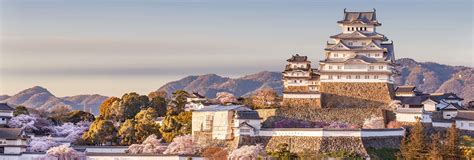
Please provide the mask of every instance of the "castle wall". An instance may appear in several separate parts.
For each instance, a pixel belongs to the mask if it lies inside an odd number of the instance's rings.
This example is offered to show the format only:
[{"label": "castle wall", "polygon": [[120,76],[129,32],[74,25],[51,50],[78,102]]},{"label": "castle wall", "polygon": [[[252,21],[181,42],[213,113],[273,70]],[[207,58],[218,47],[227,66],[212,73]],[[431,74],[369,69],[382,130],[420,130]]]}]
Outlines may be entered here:
[{"label": "castle wall", "polygon": [[321,82],[320,91],[322,95],[322,107],[330,108],[337,107],[376,107],[387,106],[392,101],[393,97],[393,84],[385,83],[359,83],[337,82]]},{"label": "castle wall", "polygon": [[287,106],[302,107],[320,108],[321,108],[321,103],[320,98],[284,98],[283,101],[283,106]]},{"label": "castle wall", "polygon": [[309,92],[309,87],[307,86],[286,86],[284,90],[286,92]]}]

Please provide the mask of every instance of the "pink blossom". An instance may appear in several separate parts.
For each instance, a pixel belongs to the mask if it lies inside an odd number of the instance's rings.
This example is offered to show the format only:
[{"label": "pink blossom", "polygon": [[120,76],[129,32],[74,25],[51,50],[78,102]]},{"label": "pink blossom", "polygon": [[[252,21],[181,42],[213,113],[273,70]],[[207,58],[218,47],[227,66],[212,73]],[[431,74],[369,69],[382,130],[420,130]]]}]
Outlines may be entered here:
[{"label": "pink blossom", "polygon": [[363,124],[363,128],[373,129],[380,128],[384,128],[384,119],[381,117],[372,116],[369,118],[365,119]]},{"label": "pink blossom", "polygon": [[185,135],[183,136],[179,136],[174,138],[172,143],[169,144],[167,148],[163,153],[165,154],[169,154],[188,155],[195,154],[198,152],[199,148],[194,142],[193,144],[193,139],[191,135]]},{"label": "pink blossom", "polygon": [[64,145],[60,145],[60,146],[50,148],[47,152],[45,158],[48,159],[69,160],[85,160],[86,158],[84,154],[76,151],[74,149]]},{"label": "pink blossom", "polygon": [[266,153],[264,147],[260,144],[256,144],[258,145],[254,145],[248,146],[250,145],[245,145],[239,148],[232,151],[229,156],[229,159],[234,160],[253,160],[259,158],[257,157],[262,157],[262,158],[266,157]]},{"label": "pink blossom", "polygon": [[27,150],[30,152],[46,152],[49,148],[60,145],[54,141],[49,137],[35,137],[31,139],[30,140],[28,144]]},{"label": "pink blossom", "polygon": [[219,103],[223,104],[232,103],[236,103],[238,101],[236,97],[232,94],[227,92],[220,92],[216,94],[216,99]]},{"label": "pink blossom", "polygon": [[53,133],[52,134],[56,136],[65,136],[68,141],[74,142],[79,139],[82,135],[82,134],[88,130],[91,123],[89,122],[79,122],[75,124],[71,123],[64,123],[63,125],[59,126],[54,126],[52,129]]},{"label": "pink blossom", "polygon": [[166,148],[166,146],[165,146],[160,143],[161,141],[161,139],[157,139],[157,136],[153,134],[149,136],[141,143],[143,144],[134,144],[130,145],[126,152],[128,153],[135,154],[146,153],[161,154]]}]

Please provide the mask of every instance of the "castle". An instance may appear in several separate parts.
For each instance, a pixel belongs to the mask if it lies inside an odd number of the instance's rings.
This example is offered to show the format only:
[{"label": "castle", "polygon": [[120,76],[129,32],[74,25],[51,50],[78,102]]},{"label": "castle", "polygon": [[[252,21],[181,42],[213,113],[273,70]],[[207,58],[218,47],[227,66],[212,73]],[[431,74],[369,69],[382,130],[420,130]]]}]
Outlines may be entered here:
[{"label": "castle", "polygon": [[343,20],[337,22],[341,28],[342,33],[336,35],[330,36],[332,42],[327,42],[327,46],[325,49],[325,59],[319,62],[318,69],[312,68],[307,56],[294,55],[290,58],[283,72],[284,82],[283,104],[287,106],[306,106],[319,108],[324,107],[354,107],[377,106],[388,104],[393,98],[393,86],[394,80],[393,76],[396,72],[394,69],[394,54],[393,43],[388,41],[387,37],[380,33],[376,32],[376,28],[382,24],[377,21],[375,8],[372,12],[348,12],[344,9],[344,16]]}]

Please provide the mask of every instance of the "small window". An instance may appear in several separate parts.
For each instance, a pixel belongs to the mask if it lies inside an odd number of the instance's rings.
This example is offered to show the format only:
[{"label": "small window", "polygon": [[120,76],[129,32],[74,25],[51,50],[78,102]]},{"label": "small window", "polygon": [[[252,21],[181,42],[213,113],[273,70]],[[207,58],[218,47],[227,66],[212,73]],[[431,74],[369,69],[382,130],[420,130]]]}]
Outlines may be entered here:
[{"label": "small window", "polygon": [[297,80],[292,81],[295,83],[297,83]]},{"label": "small window", "polygon": [[351,79],[351,75],[347,75],[346,77],[347,79]]},{"label": "small window", "polygon": [[464,123],[461,122],[460,125],[460,127],[463,127]]},{"label": "small window", "polygon": [[328,79],[333,79],[333,77],[334,76],[330,75],[329,74]]},{"label": "small window", "polygon": [[360,79],[360,75],[356,75],[355,77],[356,79]]},{"label": "small window", "polygon": [[379,66],[379,69],[383,69],[385,67],[383,66]]},{"label": "small window", "polygon": [[338,57],[338,54],[336,53],[335,52],[334,57]]},{"label": "small window", "polygon": [[369,75],[365,75],[365,77],[364,75],[365,79],[369,79]]},{"label": "small window", "polygon": [[374,79],[378,79],[378,75],[374,75]]},{"label": "small window", "polygon": [[302,81],[304,80],[300,80],[300,83],[304,82]]},{"label": "small window", "polygon": [[367,27],[364,27],[364,31],[367,31]]},{"label": "small window", "polygon": [[337,69],[340,70],[342,69],[342,66],[337,66]]},{"label": "small window", "polygon": [[377,53],[376,52],[375,57],[379,57],[380,55],[381,54]]},{"label": "small window", "polygon": [[346,54],[343,54],[343,57],[346,57]]},{"label": "small window", "polygon": [[6,118],[2,118],[2,121],[6,120],[4,119]]},{"label": "small window", "polygon": [[341,75],[337,75],[337,79],[341,79]]},{"label": "small window", "polygon": [[331,71],[332,67],[330,64],[328,67]]},{"label": "small window", "polygon": [[348,42],[348,45],[352,46],[353,44],[353,42]]},{"label": "small window", "polygon": [[350,29],[351,28],[347,27],[347,31],[350,31]]},{"label": "small window", "polygon": [[369,69],[372,70],[374,69],[374,66],[369,66]]},{"label": "small window", "polygon": [[469,127],[474,127],[474,123],[469,123]]},{"label": "small window", "polygon": [[354,27],[352,27],[352,31],[354,31]]},{"label": "small window", "polygon": [[362,45],[366,45],[366,42],[362,42]]}]

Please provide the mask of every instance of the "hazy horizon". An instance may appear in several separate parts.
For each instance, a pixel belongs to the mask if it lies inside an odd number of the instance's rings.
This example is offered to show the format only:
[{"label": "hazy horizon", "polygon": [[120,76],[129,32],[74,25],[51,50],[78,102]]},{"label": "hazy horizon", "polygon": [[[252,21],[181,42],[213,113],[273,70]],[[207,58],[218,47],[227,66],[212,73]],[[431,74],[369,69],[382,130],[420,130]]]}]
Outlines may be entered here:
[{"label": "hazy horizon", "polygon": [[242,1],[191,0],[165,1],[128,0],[108,1],[12,0],[0,1],[0,48],[0,95],[5,94],[12,95],[24,89],[36,86],[43,86],[57,96],[69,96],[81,94],[100,94],[108,96],[119,96],[126,92],[133,91],[144,94],[157,89],[167,82],[180,79],[188,75],[198,75],[210,73],[231,77],[237,77],[262,71],[282,71],[287,58],[296,53],[306,55],[315,63],[322,58],[326,42],[330,36],[341,32],[336,22],[342,18],[344,8],[350,11],[368,11],[377,8],[377,18],[383,25],[376,30],[394,41],[396,58],[411,58],[421,62],[433,62],[450,65],[474,67],[473,34],[473,2],[468,0],[446,1],[406,1],[311,1],[307,0],[287,1],[278,0]]}]

